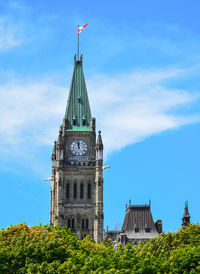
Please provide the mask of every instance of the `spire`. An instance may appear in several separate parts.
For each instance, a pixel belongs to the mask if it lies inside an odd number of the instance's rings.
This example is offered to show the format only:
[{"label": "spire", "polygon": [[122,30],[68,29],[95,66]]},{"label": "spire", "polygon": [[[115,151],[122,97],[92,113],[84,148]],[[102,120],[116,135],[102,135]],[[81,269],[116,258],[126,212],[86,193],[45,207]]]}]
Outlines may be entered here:
[{"label": "spire", "polygon": [[103,150],[103,144],[101,135],[101,131],[99,129],[98,134],[96,146],[97,149],[99,150]]},{"label": "spire", "polygon": [[184,213],[182,219],[182,226],[186,225],[190,223],[190,215],[188,209],[188,201],[186,201],[185,204]]},{"label": "spire", "polygon": [[65,115],[64,119],[67,119],[67,126],[66,130],[69,131],[92,131],[92,129],[90,123],[91,117],[92,119],[89,102],[86,85],[83,71],[82,62],[82,56],[81,54],[80,60],[76,60],[76,56],[75,54],[74,61],[74,67],[71,85],[70,88],[67,104]]}]

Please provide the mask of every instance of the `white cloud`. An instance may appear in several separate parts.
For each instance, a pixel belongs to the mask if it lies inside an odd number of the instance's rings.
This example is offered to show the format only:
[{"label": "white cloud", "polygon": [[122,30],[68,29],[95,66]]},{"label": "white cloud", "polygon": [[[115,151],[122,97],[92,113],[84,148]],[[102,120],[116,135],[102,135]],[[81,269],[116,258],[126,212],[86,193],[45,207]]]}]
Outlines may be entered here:
[{"label": "white cloud", "polygon": [[[157,134],[165,130],[173,129],[180,126],[200,121],[199,113],[196,115],[181,115],[173,109],[196,101],[200,94],[192,94],[188,91],[176,89],[168,88],[165,82],[179,78],[188,71],[174,69],[165,69],[158,71],[125,74],[113,77],[105,76],[93,76],[92,79],[87,80],[88,91],[91,102],[92,114],[96,116],[98,128],[102,129],[103,138],[106,156],[107,155],[126,146],[140,141],[154,134]],[[67,98],[68,89],[56,84],[51,80],[46,80],[35,82],[28,80],[26,82],[14,81],[0,86],[1,117],[0,122],[1,153],[15,150],[18,153],[22,153],[22,147],[53,146],[53,141],[57,136],[59,125],[62,121],[64,114]]]},{"label": "white cloud", "polygon": [[22,33],[21,29],[19,25],[15,24],[11,21],[9,17],[7,18],[0,18],[0,51],[2,51],[7,50],[20,45],[22,43],[22,39],[21,35]]},{"label": "white cloud", "polygon": [[163,131],[176,128],[180,126],[200,121],[199,113],[191,116],[187,115],[180,115],[177,111],[173,111],[174,107],[179,107],[193,102],[199,98],[200,94],[191,95],[188,91],[169,88],[168,89],[165,82],[183,75],[188,72],[181,70],[172,70],[163,70],[152,72],[132,73],[111,78],[106,77],[93,80],[89,83],[89,87],[93,108],[98,118],[98,126],[102,129],[104,142],[106,150],[106,154],[119,150],[126,146],[140,141],[154,134],[157,134]]}]

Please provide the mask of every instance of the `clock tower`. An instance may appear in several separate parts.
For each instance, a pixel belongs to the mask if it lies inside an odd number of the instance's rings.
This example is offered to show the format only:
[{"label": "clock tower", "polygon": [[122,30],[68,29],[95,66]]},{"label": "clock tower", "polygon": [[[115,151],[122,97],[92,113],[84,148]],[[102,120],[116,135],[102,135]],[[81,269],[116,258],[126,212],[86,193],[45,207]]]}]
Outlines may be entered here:
[{"label": "clock tower", "polygon": [[103,203],[103,145],[100,130],[96,140],[95,118],[92,118],[82,65],[82,55],[78,61],[75,55],[74,60],[74,67],[71,85],[69,92],[65,115],[59,130],[58,140],[55,142],[52,155],[52,173],[50,222],[51,226],[57,224],[61,226],[65,226],[71,228],[72,232],[76,233],[80,239],[84,238],[88,234],[98,242],[103,241],[103,226],[104,222]]}]

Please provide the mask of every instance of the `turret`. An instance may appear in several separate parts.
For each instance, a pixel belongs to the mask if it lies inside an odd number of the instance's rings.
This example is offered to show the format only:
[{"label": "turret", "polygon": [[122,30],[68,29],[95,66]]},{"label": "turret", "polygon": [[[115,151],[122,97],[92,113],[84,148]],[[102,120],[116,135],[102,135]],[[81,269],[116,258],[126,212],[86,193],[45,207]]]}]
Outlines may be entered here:
[{"label": "turret", "polygon": [[103,229],[104,223],[103,204],[103,157],[103,144],[101,136],[101,131],[99,131],[96,143],[96,177],[95,181],[96,185],[96,206],[95,213],[94,232],[94,237],[97,243],[101,242],[103,239]]},{"label": "turret", "polygon": [[186,201],[185,204],[184,213],[182,219],[182,226],[184,226],[188,224],[190,224],[190,215],[188,209],[188,201]]},{"label": "turret", "polygon": [[104,161],[103,160],[103,144],[101,135],[101,131],[99,129],[98,134],[96,145],[96,160]]}]

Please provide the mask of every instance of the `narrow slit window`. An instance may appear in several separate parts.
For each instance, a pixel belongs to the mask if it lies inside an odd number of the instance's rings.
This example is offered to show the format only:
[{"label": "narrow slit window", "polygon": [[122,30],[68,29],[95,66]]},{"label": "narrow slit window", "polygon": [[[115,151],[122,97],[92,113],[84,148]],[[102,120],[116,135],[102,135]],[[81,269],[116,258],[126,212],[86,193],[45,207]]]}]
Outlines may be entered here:
[{"label": "narrow slit window", "polygon": [[67,183],[66,188],[66,197],[68,200],[70,195],[69,194],[70,188],[69,183]]},{"label": "narrow slit window", "polygon": [[88,199],[91,199],[91,183],[88,183],[88,194],[87,192],[88,196]]},{"label": "narrow slit window", "polygon": [[86,219],[86,229],[88,229],[89,225],[88,219]]},{"label": "narrow slit window", "polygon": [[82,121],[82,125],[85,126],[86,124],[86,120],[84,118]]},{"label": "narrow slit window", "polygon": [[73,119],[73,124],[75,127],[76,123],[76,119]]},{"label": "narrow slit window", "polygon": [[74,223],[74,219],[72,219],[72,229],[76,228],[75,227]]},{"label": "narrow slit window", "polygon": [[83,195],[84,189],[83,183],[81,183],[80,186],[80,199],[83,199]]},{"label": "narrow slit window", "polygon": [[74,189],[73,196],[75,200],[77,197],[77,185],[78,184],[74,183]]},{"label": "narrow slit window", "polygon": [[68,228],[72,227],[71,226],[71,221],[72,220],[68,219]]},{"label": "narrow slit window", "polygon": [[83,230],[85,227],[85,223],[83,218],[82,220],[82,226],[81,226]]}]

